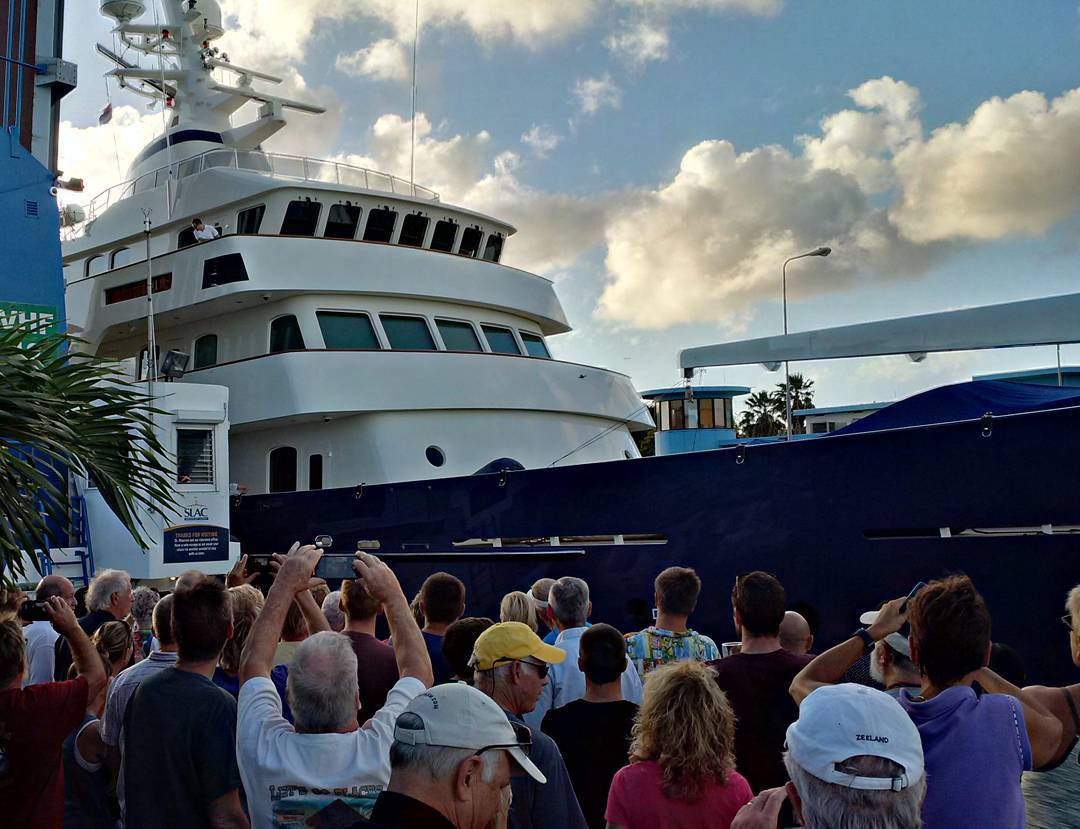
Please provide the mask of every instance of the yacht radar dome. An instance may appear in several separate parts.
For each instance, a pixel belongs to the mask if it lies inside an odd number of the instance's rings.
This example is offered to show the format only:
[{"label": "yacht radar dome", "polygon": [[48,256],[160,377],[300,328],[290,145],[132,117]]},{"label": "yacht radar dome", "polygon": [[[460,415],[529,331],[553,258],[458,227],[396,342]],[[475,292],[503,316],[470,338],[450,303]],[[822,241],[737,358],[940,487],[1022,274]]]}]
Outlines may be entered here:
[{"label": "yacht radar dome", "polygon": [[195,18],[192,23],[193,31],[207,41],[215,40],[223,36],[224,32],[222,13],[216,0],[181,0],[181,8],[188,19]]},{"label": "yacht radar dome", "polygon": [[121,24],[125,24],[145,13],[145,4],[139,0],[102,0],[100,7],[100,13],[104,16],[112,19]]}]

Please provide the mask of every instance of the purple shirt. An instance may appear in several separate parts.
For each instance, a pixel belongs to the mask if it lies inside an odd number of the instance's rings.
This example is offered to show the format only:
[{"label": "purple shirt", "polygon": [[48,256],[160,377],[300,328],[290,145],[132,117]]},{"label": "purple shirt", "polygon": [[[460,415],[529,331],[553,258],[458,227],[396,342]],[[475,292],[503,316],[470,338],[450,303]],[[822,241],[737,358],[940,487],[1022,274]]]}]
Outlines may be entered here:
[{"label": "purple shirt", "polygon": [[917,727],[922,740],[928,789],[922,810],[924,828],[971,826],[1025,829],[1025,807],[1020,783],[1022,771],[1031,770],[1032,756],[1021,705],[1013,697],[1001,694],[985,694],[980,697],[969,686],[954,686],[925,702],[913,702],[913,692],[905,688],[898,699]]}]

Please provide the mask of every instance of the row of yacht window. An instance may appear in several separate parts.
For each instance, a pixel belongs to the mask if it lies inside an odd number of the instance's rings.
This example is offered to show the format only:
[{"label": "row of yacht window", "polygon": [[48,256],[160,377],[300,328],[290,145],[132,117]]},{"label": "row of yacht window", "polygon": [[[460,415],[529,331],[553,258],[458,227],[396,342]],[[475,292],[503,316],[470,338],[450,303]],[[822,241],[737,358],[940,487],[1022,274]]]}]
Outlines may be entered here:
[{"label": "row of yacht window", "polygon": [[[348,202],[329,205],[324,222],[320,223],[324,204],[308,199],[290,201],[279,231],[280,235],[300,236],[388,243],[439,251],[492,262],[500,261],[505,236],[497,232],[486,233],[480,225],[464,226],[451,219],[441,219],[432,223],[431,218],[420,213],[402,213],[389,207],[368,208],[366,221],[362,223],[363,209],[361,205]],[[122,247],[108,253],[97,254],[86,261],[84,270],[85,276],[93,276],[143,259],[143,253],[137,249]],[[267,205],[257,205],[237,212],[235,233],[247,235],[260,234]],[[193,228],[187,226],[178,234],[177,247],[184,248],[196,244]]]},{"label": "row of yacht window", "polygon": [[[373,315],[360,311],[316,311],[316,317],[323,340],[323,347],[332,350],[373,350],[446,351],[503,354],[547,359],[551,356],[541,335],[501,325],[438,317],[431,318],[415,315],[383,313]],[[270,322],[268,354],[304,350],[308,348],[297,315],[287,314],[276,317]],[[192,350],[192,370],[208,368],[219,364],[219,336],[210,332],[194,339]],[[144,348],[139,360],[141,379],[146,373],[146,356]]]}]

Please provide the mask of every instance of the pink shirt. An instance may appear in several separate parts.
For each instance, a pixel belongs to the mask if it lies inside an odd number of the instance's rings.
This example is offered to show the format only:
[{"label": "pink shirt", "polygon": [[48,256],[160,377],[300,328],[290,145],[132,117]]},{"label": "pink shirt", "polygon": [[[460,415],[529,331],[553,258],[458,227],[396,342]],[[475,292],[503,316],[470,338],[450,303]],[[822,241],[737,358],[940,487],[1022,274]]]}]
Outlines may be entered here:
[{"label": "pink shirt", "polygon": [[747,780],[735,771],[729,772],[726,785],[713,784],[706,787],[697,801],[690,803],[668,799],[662,792],[662,770],[656,761],[644,761],[621,768],[614,777],[609,793],[605,819],[612,824],[633,829],[727,829],[740,808],[754,797]]}]

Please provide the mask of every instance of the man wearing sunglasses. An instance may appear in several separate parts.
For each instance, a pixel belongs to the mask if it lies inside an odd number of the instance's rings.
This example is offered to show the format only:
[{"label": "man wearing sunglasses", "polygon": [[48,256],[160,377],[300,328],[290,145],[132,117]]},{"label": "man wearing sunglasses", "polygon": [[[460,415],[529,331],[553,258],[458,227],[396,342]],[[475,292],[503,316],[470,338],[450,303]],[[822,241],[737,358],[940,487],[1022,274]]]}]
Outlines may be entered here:
[{"label": "man wearing sunglasses", "polygon": [[511,774],[518,774],[540,785],[547,779],[530,759],[531,736],[527,728],[509,721],[494,700],[462,682],[436,686],[414,698],[397,719],[390,754],[391,775],[388,787],[378,796],[370,822],[359,825],[389,829],[502,829],[511,801]]},{"label": "man wearing sunglasses", "polygon": [[[522,716],[533,711],[548,680],[549,665],[561,663],[566,657],[566,652],[543,642],[527,625],[519,622],[505,622],[493,626],[484,631],[476,641],[471,662],[475,670],[474,686],[496,702],[515,729],[526,729]],[[532,776],[518,775],[512,779],[513,802],[509,814],[508,829],[550,829],[586,829],[586,824],[561,754],[551,738],[536,729],[532,734],[531,760],[547,780],[543,785]]]}]

